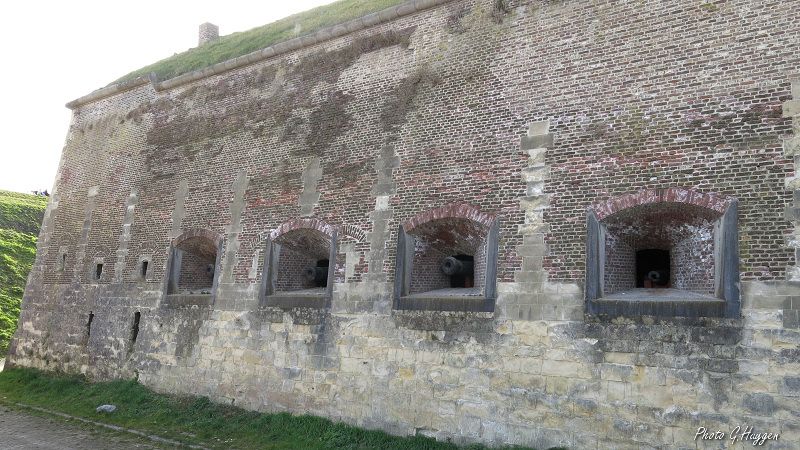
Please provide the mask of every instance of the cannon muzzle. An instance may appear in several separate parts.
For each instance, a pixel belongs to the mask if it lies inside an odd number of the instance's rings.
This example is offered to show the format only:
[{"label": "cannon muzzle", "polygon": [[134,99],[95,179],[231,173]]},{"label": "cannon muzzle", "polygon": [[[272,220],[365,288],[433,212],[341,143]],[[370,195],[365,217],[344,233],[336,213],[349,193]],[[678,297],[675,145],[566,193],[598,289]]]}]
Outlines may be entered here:
[{"label": "cannon muzzle", "polygon": [[658,284],[666,282],[666,273],[663,271],[657,270],[653,270],[649,272],[648,271],[647,277],[649,280],[656,284]]},{"label": "cannon muzzle", "polygon": [[303,277],[307,280],[314,283],[316,285],[322,285],[327,281],[329,267],[321,267],[307,266],[303,271]]},{"label": "cannon muzzle", "polygon": [[441,265],[441,269],[444,274],[450,276],[471,276],[473,272],[473,261],[463,261],[451,256],[444,259]]}]

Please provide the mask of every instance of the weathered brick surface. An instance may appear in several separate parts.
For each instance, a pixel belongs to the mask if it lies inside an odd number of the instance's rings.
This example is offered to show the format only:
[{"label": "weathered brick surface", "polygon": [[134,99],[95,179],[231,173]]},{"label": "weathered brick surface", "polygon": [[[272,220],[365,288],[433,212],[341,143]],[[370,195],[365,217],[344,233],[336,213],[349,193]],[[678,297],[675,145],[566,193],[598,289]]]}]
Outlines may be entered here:
[{"label": "weathered brick surface", "polygon": [[183,255],[178,286],[179,291],[206,291],[210,292],[213,282],[214,270],[209,268],[214,266],[216,255],[210,258],[190,253],[184,253]]},{"label": "weathered brick surface", "polygon": [[[794,258],[800,237],[794,196],[800,86],[790,73],[800,67],[798,1],[622,2],[455,0],[438,7],[160,92],[147,83],[75,109],[8,362],[15,364],[85,373],[99,378],[134,377],[158,390],[201,395],[253,409],[317,414],[368,427],[466,441],[588,448],[694,448],[697,426],[728,431],[736,423],[782,434],[774,448],[796,448],[800,440],[798,318],[800,287]],[[594,208],[603,219],[656,198],[721,214],[731,198],[739,201],[742,318],[724,319],[586,318],[583,313],[587,209]],[[392,311],[398,229],[412,230],[434,219],[472,220],[477,230],[499,223],[497,303],[494,312]],[[259,297],[267,240],[302,235],[304,229],[339,240],[330,309],[264,307]],[[183,233],[201,229],[222,240],[214,305],[180,305],[164,301],[169,249]],[[131,341],[134,313],[142,313],[137,341]],[[90,279],[95,262],[104,263],[102,280]],[[144,259],[149,261],[146,279],[137,273]],[[94,315],[90,337],[85,331],[90,311]]]}]

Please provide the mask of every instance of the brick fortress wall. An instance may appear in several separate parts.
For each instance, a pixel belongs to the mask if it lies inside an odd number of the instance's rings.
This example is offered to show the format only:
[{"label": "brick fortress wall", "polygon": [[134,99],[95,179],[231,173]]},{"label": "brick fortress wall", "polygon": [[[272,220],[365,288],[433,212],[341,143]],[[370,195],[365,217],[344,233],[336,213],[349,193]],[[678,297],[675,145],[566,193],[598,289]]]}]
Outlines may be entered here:
[{"label": "brick fortress wall", "polygon": [[[76,107],[40,238],[9,363],[84,373],[100,378],[133,377],[156,390],[201,395],[253,409],[309,413],[388,431],[498,444],[613,448],[694,446],[696,428],[727,429],[739,422],[782,434],[778,445],[791,449],[800,438],[800,358],[797,314],[800,289],[794,281],[796,218],[793,202],[799,85],[790,78],[800,65],[796,2],[618,2],[457,0],[238,68],[160,91],[148,83]],[[611,323],[583,317],[586,208],[623,193],[678,187],[738,198],[742,297],[740,319],[624,319]],[[418,213],[452,204],[470,204],[498,220],[497,299],[493,313],[392,310],[397,229]],[[259,298],[267,239],[272,230],[302,216],[336,227],[339,246],[330,308],[266,308]],[[207,230],[224,237],[213,304],[178,308],[164,300],[170,243],[189,230]],[[102,280],[89,280],[97,257],[105,262]],[[142,313],[137,341],[129,340],[135,312]],[[144,256],[151,257],[146,280],[137,271]],[[91,336],[85,336],[88,312],[94,312]]]}]

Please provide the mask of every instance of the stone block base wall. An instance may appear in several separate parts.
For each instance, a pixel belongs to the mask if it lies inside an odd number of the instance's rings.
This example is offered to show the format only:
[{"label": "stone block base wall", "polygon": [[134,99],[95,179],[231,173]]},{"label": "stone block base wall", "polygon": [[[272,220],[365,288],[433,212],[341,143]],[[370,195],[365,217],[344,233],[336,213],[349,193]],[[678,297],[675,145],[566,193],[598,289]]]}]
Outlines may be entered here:
[{"label": "stone block base wall", "polygon": [[[699,427],[728,433],[738,425],[781,435],[768,448],[800,448],[800,272],[796,267],[800,217],[797,175],[800,83],[793,74],[800,66],[798,0],[769,2],[464,0],[419,0],[172,80],[141,80],[105,88],[71,103],[73,116],[7,364],[87,374],[98,379],[134,378],[157,391],[198,395],[255,410],[314,414],[370,428],[468,442],[575,448],[720,448],[721,442],[694,440]],[[700,257],[724,260],[725,266],[705,264],[697,287],[719,282],[725,297],[705,299],[727,318],[588,315],[585,299],[601,285],[600,256],[587,265],[587,255],[598,254],[600,220],[645,198],[683,210],[688,203],[725,214],[724,246],[690,248]],[[436,299],[426,299],[417,310],[398,308],[396,270],[413,251],[398,244],[434,219],[457,219],[428,238],[445,248],[462,238],[475,244],[458,252],[480,254],[486,279],[476,312],[436,310]],[[288,296],[271,303],[264,277],[281,262],[269,249],[279,236],[306,236],[300,247],[311,249],[314,229],[331,239],[314,259],[330,259],[329,284],[318,300]],[[207,236],[216,256],[210,294],[167,296],[171,256],[187,237]],[[451,310],[475,298],[445,298]],[[609,266],[619,271],[632,260],[618,256]],[[487,238],[467,230],[476,223],[489,230]],[[723,198],[737,206],[726,210],[712,200]],[[690,289],[698,274],[680,273]],[[629,288],[632,267],[617,286]],[[101,262],[105,268],[97,280],[92,269]]]},{"label": "stone block base wall", "polygon": [[[85,322],[69,311],[79,304],[36,308],[36,315],[25,312],[12,359],[14,365],[87,373],[100,378],[135,377],[156,391],[208,396],[212,400],[260,411],[306,413],[400,434],[423,434],[458,442],[513,443],[538,447],[563,446],[571,448],[694,448],[697,429],[728,430],[740,424],[752,425],[756,432],[780,432],[780,440],[767,448],[796,448],[800,438],[800,421],[797,417],[800,389],[800,332],[783,327],[783,306],[800,297],[800,284],[745,282],[742,319],[617,320],[612,323],[577,320],[515,320],[500,313],[406,312],[348,314],[306,310],[259,309],[254,298],[251,309],[157,308],[154,292],[143,291],[139,297],[117,297],[90,305],[95,314],[90,338],[85,337]],[[141,330],[133,348],[128,338],[134,311],[142,311]],[[515,283],[503,283],[500,292],[516,289]],[[501,292],[499,307],[508,300]]]}]

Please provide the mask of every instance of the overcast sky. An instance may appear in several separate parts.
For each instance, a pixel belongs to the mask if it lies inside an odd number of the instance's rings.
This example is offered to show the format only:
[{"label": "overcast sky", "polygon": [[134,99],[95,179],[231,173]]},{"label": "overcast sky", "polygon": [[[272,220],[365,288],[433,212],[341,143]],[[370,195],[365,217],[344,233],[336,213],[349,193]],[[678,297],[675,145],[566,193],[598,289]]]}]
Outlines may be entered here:
[{"label": "overcast sky", "polygon": [[105,1],[74,0],[70,1],[0,1],[0,52],[3,61],[0,76],[3,103],[0,109],[0,189],[27,192],[34,190],[51,189],[70,119],[70,111],[64,106],[67,102],[89,93],[134,70],[197,45],[198,25],[207,21],[219,25],[221,35],[243,31],[316,6],[333,2],[329,0],[260,1],[222,0],[109,2]]}]

